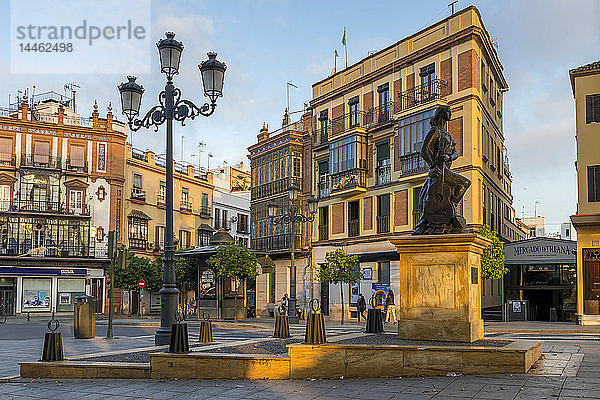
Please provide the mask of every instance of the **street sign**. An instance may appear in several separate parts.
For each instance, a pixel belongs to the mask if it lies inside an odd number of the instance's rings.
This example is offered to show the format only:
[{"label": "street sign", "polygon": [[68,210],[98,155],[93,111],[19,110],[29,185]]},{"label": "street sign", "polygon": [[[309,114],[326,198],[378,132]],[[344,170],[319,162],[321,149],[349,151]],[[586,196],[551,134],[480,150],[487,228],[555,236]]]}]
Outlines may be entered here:
[{"label": "street sign", "polygon": [[138,286],[141,288],[139,289],[143,289],[145,287],[146,283],[143,279],[140,279],[138,282]]}]

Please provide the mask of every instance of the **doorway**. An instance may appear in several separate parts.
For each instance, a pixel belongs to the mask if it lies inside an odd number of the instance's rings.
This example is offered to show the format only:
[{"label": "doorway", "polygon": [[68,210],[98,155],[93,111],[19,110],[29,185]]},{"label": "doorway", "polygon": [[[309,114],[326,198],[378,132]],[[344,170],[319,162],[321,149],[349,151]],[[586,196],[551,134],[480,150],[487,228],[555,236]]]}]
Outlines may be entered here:
[{"label": "doorway", "polygon": [[104,298],[103,283],[103,279],[95,278],[91,278],[91,294],[94,298],[96,306],[95,313],[104,313],[103,302]]},{"label": "doorway", "polygon": [[14,290],[10,289],[0,289],[0,302],[1,306],[0,311],[0,315],[7,315],[9,316],[14,315],[15,311],[14,305]]}]

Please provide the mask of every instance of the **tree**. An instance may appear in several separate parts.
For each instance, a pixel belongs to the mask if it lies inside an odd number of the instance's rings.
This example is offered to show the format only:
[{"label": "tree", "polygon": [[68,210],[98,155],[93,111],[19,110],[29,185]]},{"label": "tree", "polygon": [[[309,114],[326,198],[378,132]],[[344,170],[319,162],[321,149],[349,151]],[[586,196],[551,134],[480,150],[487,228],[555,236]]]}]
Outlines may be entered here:
[{"label": "tree", "polygon": [[347,255],[345,251],[342,248],[326,253],[326,264],[319,270],[318,277],[321,282],[337,284],[340,283],[341,303],[342,307],[341,324],[344,324],[344,306],[343,283],[351,284],[359,281],[361,277],[358,256],[354,255]]},{"label": "tree", "polygon": [[491,240],[492,244],[485,248],[481,257],[481,274],[482,278],[491,279],[498,279],[508,272],[508,269],[505,264],[505,258],[503,248],[503,244],[499,239],[495,231],[490,230],[488,226],[484,225],[477,233]]},{"label": "tree", "polygon": [[130,252],[129,251],[125,268],[115,268],[115,286],[127,291],[136,290],[140,279],[144,279],[146,283],[146,288],[150,290],[159,290],[162,286],[162,267],[159,268],[156,262],[144,257],[139,257]]},{"label": "tree", "polygon": [[[218,247],[216,254],[212,256],[207,260],[207,264],[211,266],[215,269],[216,276],[222,280],[227,279],[238,280],[243,283],[246,279],[256,278],[257,273],[257,258],[245,245],[238,243],[232,242]],[[237,323],[237,298],[238,292],[236,289],[235,294],[235,308],[234,319]]]}]

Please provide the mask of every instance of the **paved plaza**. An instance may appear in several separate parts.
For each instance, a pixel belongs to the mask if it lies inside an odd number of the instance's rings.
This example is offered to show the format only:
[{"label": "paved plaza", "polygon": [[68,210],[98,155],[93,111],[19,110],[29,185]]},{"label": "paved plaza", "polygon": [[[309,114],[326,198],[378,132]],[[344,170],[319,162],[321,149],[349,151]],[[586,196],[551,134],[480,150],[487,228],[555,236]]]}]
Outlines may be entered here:
[{"label": "paved plaza", "polygon": [[[5,376],[0,383],[0,399],[244,399],[468,399],[600,399],[600,333],[590,330],[580,333],[570,333],[577,326],[571,325],[550,331],[530,324],[525,326],[496,325],[488,337],[509,338],[534,337],[545,341],[543,356],[527,375],[503,375],[451,376],[381,379],[354,379],[285,381],[207,380],[200,381],[178,380],[161,381],[155,380],[38,380],[15,378],[18,373],[18,362],[38,359],[41,352],[42,338],[45,327],[42,321],[21,322],[12,321],[0,326],[0,376]],[[91,355],[112,354],[133,350],[158,349],[153,346],[155,327],[124,323],[115,327],[116,340],[104,340],[105,326],[97,326],[97,338],[88,340],[74,340],[70,326],[68,322],[62,325],[65,354],[72,359]],[[214,333],[216,346],[230,346],[235,343],[271,340],[272,331],[267,323],[257,323],[216,328]],[[364,328],[354,324],[339,326],[332,322],[328,327],[328,336],[332,341],[360,334]],[[291,329],[293,337],[303,336],[303,327],[299,326]],[[190,324],[190,338],[192,342],[198,338],[195,326]]]}]

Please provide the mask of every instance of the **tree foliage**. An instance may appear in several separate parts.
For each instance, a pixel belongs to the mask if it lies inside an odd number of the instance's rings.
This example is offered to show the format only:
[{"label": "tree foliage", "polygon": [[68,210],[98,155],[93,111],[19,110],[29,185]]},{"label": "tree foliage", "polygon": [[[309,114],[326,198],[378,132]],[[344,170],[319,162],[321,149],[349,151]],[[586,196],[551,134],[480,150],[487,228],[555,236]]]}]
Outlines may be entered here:
[{"label": "tree foliage", "polygon": [[159,290],[162,286],[162,272],[163,274],[162,262],[158,262],[145,257],[139,257],[132,253],[128,253],[126,267],[124,268],[115,267],[115,286],[127,291],[133,290],[137,290],[139,280],[142,279],[146,282],[145,288],[152,290]]},{"label": "tree foliage", "polygon": [[352,284],[358,282],[361,278],[358,256],[354,255],[347,255],[344,249],[339,248],[334,251],[326,252],[326,264],[319,270],[318,275],[320,281],[322,282],[336,284],[340,283],[340,287],[342,311],[341,322],[343,325],[344,321],[344,304],[343,287],[342,283]]},{"label": "tree foliage", "polygon": [[255,278],[257,274],[257,258],[245,245],[238,243],[232,242],[218,247],[216,254],[212,256],[207,260],[207,264],[211,266],[215,269],[216,276],[220,278],[233,279],[238,279],[242,280]]},{"label": "tree foliage", "polygon": [[508,272],[508,269],[505,264],[505,258],[503,248],[503,244],[499,239],[496,233],[488,228],[490,227],[484,225],[477,233],[491,240],[492,244],[485,248],[481,257],[481,274],[482,278],[491,279],[498,279]]}]

